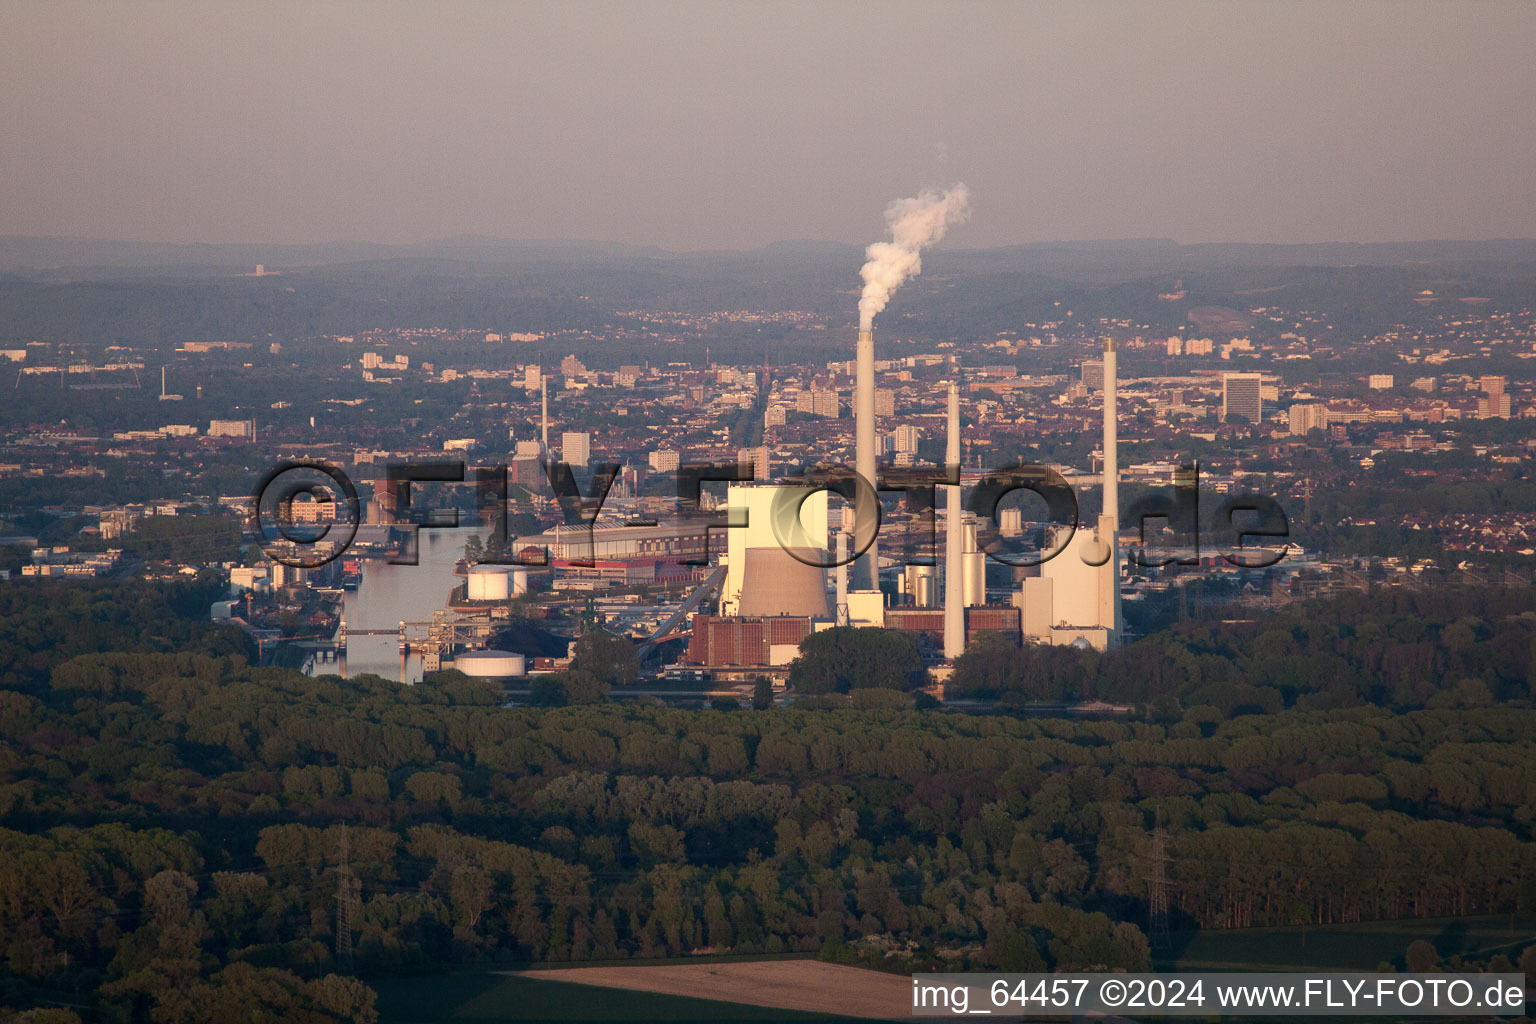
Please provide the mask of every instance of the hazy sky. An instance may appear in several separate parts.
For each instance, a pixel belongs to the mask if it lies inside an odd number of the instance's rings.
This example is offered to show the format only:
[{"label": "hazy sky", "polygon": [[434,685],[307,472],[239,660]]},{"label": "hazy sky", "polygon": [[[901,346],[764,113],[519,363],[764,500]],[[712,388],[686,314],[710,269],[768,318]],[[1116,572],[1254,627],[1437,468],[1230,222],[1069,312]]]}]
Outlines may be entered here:
[{"label": "hazy sky", "polygon": [[1222,2],[664,3],[75,3],[0,1],[0,234],[67,235],[162,241],[415,241],[469,233],[508,237],[605,239],[686,248],[745,247],[800,237],[864,243],[880,236],[885,203],[927,184],[968,183],[975,213],[949,243],[970,248],[1028,241],[1159,236],[1188,241],[1359,241],[1536,236],[1535,3]]}]

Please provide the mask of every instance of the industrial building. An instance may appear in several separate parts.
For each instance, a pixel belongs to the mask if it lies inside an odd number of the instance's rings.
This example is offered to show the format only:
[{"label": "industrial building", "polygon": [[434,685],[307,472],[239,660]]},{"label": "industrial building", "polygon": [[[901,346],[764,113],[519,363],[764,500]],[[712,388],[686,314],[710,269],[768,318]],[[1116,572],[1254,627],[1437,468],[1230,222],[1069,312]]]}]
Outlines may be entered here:
[{"label": "industrial building", "polygon": [[[790,549],[826,552],[828,532],[828,494],[824,490],[813,492],[800,501],[805,489],[794,485],[755,484],[731,484],[727,490],[727,507],[732,521],[740,523],[745,516],[744,525],[725,529],[727,573],[720,596],[721,615],[743,614],[740,608],[747,576],[749,551],[755,549]],[[816,573],[824,596],[825,572],[811,566],[803,566]],[[774,518],[776,501],[783,521],[775,525]],[[808,587],[808,577],[799,573],[795,578]],[[753,585],[772,586],[774,581],[763,579]],[[798,502],[798,517],[788,514]],[[786,555],[787,561],[800,564]]]},{"label": "industrial building", "polygon": [[[1019,642],[1089,646],[1102,650],[1119,640],[1121,629],[1120,562],[1118,540],[1117,354],[1114,339],[1106,339],[1098,379],[1103,396],[1103,512],[1092,526],[1059,538],[1062,548],[1004,604],[987,604],[985,553],[979,548],[976,515],[963,509],[960,485],[943,485],[944,544],[941,565],[906,565],[898,578],[899,592],[908,603],[890,605],[879,585],[879,558],[874,543],[849,571],[849,531],[841,524],[830,539],[838,557],[828,559],[827,491],[815,491],[799,506],[799,517],[784,514],[805,490],[791,485],[731,485],[727,501],[732,522],[747,521],[727,530],[726,574],[717,615],[697,614],[684,661],[726,678],[763,674],[782,679],[806,635],[836,625],[880,627],[921,634],[953,662],[981,632],[998,632]],[[860,331],[854,401],[857,469],[869,479],[875,478],[875,416],[872,332]],[[958,471],[960,462],[959,386],[952,382],[948,394],[946,464]],[[833,603],[828,604],[826,565],[835,560]],[[1254,377],[1253,398],[1258,399],[1258,374]]]},{"label": "industrial building", "polygon": [[[1118,641],[1121,628],[1120,559],[1118,545],[1119,479],[1117,416],[1117,356],[1115,339],[1105,339],[1103,357],[1103,490],[1102,513],[1091,529],[1078,528],[1065,540],[1058,531],[1048,538],[1048,550],[1063,545],[1057,554],[1042,564],[1039,577],[1026,578],[1013,600],[1022,613],[1022,633],[1029,641],[1054,645],[1085,645],[1101,650]],[[1258,374],[1226,374],[1253,377],[1253,400],[1258,400]]]},{"label": "industrial building", "polygon": [[720,617],[701,614],[694,617],[692,633],[683,661],[688,664],[707,667],[719,674],[720,670],[746,669],[761,670],[761,674],[782,675],[784,669],[799,653],[798,644],[817,628],[817,622],[809,616]]},{"label": "industrial building", "polygon": [[543,554],[559,579],[603,580],[623,585],[637,585],[655,582],[686,582],[700,577],[711,554],[719,554],[723,546],[720,529],[707,531],[700,525],[677,523],[662,525],[631,525],[601,518],[592,527],[559,525],[542,533],[518,537],[514,548],[526,562],[534,563]]}]

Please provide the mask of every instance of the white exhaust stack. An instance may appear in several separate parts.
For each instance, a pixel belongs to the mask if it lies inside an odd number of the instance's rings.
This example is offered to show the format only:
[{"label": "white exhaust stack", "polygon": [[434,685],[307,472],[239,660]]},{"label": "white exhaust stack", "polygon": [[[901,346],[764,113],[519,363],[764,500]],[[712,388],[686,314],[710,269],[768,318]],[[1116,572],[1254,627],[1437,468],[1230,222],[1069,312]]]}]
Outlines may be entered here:
[{"label": "white exhaust stack", "polygon": [[849,578],[849,567],[846,560],[848,553],[848,532],[844,529],[839,529],[836,536],[836,557],[838,564],[835,577],[836,595],[835,621],[838,626],[849,626],[849,605],[848,600]]},{"label": "white exhaust stack", "polygon": [[547,392],[547,380],[541,371],[540,376],[541,400],[541,445],[546,456],[548,452],[548,415]]},{"label": "white exhaust stack", "polygon": [[[861,329],[858,335],[856,355],[855,404],[856,472],[872,487],[877,487],[875,404],[875,368],[873,330]],[[878,590],[878,570],[877,541],[872,541],[868,549],[856,560],[854,588],[858,590]]]},{"label": "white exhaust stack", "polygon": [[[961,487],[957,483],[946,488],[945,594],[944,601],[944,656],[951,661],[965,651],[965,603],[963,557],[963,531],[961,519]],[[946,455],[947,468],[958,472],[960,463],[959,397],[958,385],[951,382],[948,399],[948,435]]]},{"label": "white exhaust stack", "polygon": [[1104,412],[1103,435],[1103,503],[1102,514],[1111,516],[1118,525],[1119,504],[1118,495],[1117,410],[1117,366],[1116,343],[1113,338],[1105,338],[1103,345],[1103,392]]},{"label": "white exhaust stack", "polygon": [[[873,487],[877,487],[873,321],[875,316],[885,308],[892,294],[908,279],[921,271],[921,250],[940,241],[950,225],[963,222],[969,217],[969,194],[965,184],[956,184],[942,192],[926,189],[914,197],[897,200],[888,205],[884,215],[892,240],[872,243],[865,250],[866,261],[859,271],[863,282],[859,303],[859,330],[856,363],[855,427],[856,471]],[[878,591],[878,556],[874,542],[856,564],[855,585],[857,590]]]},{"label": "white exhaust stack", "polygon": [[1121,628],[1122,614],[1119,572],[1118,543],[1119,516],[1117,426],[1118,411],[1117,398],[1117,346],[1114,337],[1105,337],[1103,345],[1104,408],[1103,441],[1103,494],[1101,514],[1101,537],[1109,547],[1109,560],[1105,568],[1104,585],[1109,588],[1107,613],[1102,618],[1109,632],[1110,643],[1116,642]]}]

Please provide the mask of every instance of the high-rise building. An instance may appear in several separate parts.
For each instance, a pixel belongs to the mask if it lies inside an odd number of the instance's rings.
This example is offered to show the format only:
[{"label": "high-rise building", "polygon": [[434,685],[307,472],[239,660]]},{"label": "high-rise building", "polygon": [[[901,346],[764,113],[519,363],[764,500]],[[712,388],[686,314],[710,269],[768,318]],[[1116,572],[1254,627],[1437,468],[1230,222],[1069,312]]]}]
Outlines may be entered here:
[{"label": "high-rise building", "polygon": [[827,419],[837,419],[839,412],[837,405],[837,391],[814,391],[800,391],[799,410],[803,413],[810,413],[814,416],[823,416]]},{"label": "high-rise building", "polygon": [[563,461],[574,466],[587,464],[590,460],[590,434],[586,432],[564,432],[562,436],[561,449]]},{"label": "high-rise building", "polygon": [[1262,423],[1262,374],[1250,372],[1229,372],[1223,374],[1222,420],[1227,423],[1234,416],[1243,416],[1249,423]]},{"label": "high-rise building", "polygon": [[922,435],[916,426],[909,424],[902,424],[893,431],[895,449],[897,453],[911,454],[916,453]]},{"label": "high-rise building", "polygon": [[764,445],[754,448],[738,450],[737,457],[738,464],[748,464],[752,466],[753,472],[753,480],[758,481],[769,481],[771,474],[770,449]]},{"label": "high-rise building", "polygon": [[875,412],[878,417],[895,417],[895,391],[888,389],[877,389],[875,395]]},{"label": "high-rise building", "polygon": [[1505,393],[1507,385],[1507,378],[1501,375],[1483,375],[1480,379],[1480,390],[1488,395],[1501,395]]},{"label": "high-rise building", "polygon": [[1390,374],[1371,374],[1368,378],[1368,385],[1371,390],[1385,390],[1393,388],[1394,384],[1394,376]]},{"label": "high-rise building", "polygon": [[207,432],[208,437],[226,437],[249,438],[254,437],[254,423],[250,420],[211,420]]},{"label": "high-rise building", "polygon": [[1293,436],[1302,436],[1314,429],[1327,429],[1329,422],[1327,406],[1320,404],[1294,404],[1289,407],[1289,433]]},{"label": "high-rise building", "polygon": [[1166,342],[1166,354],[1170,356],[1179,356],[1183,354],[1184,350],[1184,343],[1181,337],[1175,336],[1170,336]]},{"label": "high-rise building", "polygon": [[784,426],[787,420],[787,415],[783,406],[775,404],[768,406],[764,414],[764,425],[765,429],[777,426]]},{"label": "high-rise building", "polygon": [[1511,412],[1511,402],[1509,394],[1499,392],[1486,394],[1479,399],[1478,406],[1478,418],[1483,419],[1494,418],[1509,419]]},{"label": "high-rise building", "polygon": [[1104,369],[1102,360],[1086,360],[1081,365],[1081,381],[1089,390],[1102,390],[1104,385]]},{"label": "high-rise building", "polygon": [[656,472],[675,472],[680,466],[680,455],[678,451],[670,449],[658,449],[650,453],[648,459],[649,466]]}]

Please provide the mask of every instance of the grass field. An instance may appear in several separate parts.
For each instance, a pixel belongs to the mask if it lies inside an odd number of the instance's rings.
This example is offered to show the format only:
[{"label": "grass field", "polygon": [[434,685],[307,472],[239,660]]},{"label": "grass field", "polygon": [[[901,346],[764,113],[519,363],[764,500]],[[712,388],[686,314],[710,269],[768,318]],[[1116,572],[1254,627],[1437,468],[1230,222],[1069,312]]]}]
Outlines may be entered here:
[{"label": "grass field", "polygon": [[806,1013],[713,1000],[589,986],[516,975],[486,973],[410,978],[370,979],[369,984],[377,990],[381,1024],[487,1024],[509,1022],[623,1021],[631,1024],[699,1021],[806,1022],[842,1019],[822,1013]]},{"label": "grass field", "polygon": [[1404,952],[1410,943],[1421,938],[1434,944],[1443,960],[1457,954],[1482,959],[1501,952],[1515,961],[1523,949],[1536,943],[1536,920],[1511,921],[1508,916],[1446,919],[1425,919],[1340,925],[1225,931],[1205,931],[1172,935],[1172,950],[1154,957],[1157,969],[1210,970],[1271,970],[1309,968],[1328,970],[1371,970],[1384,961],[1402,968]]},{"label": "grass field", "polygon": [[[523,974],[469,973],[440,976],[368,979],[379,994],[380,1024],[483,1024],[586,1021],[640,1022],[852,1020],[830,1013],[777,1008],[699,997],[705,993],[730,992],[732,998],[838,1008],[837,994],[849,1009],[875,1006],[885,989],[902,980],[805,960],[738,960],[732,956],[710,963],[690,962],[561,969]],[[1384,961],[1401,969],[1406,946],[1419,938],[1433,943],[1443,960],[1458,954],[1483,959],[1501,951],[1513,959],[1536,940],[1536,919],[1512,921],[1508,916],[1380,922],[1347,925],[1175,933],[1171,952],[1155,957],[1156,970],[1373,970]],[[593,979],[603,985],[577,983],[573,978]]]},{"label": "grass field", "polygon": [[817,1014],[880,1020],[904,1019],[910,1015],[911,993],[909,977],[808,959],[721,963],[676,963],[647,966],[612,966],[573,968],[538,972],[532,977],[692,998],[727,998],[736,1003]]}]

